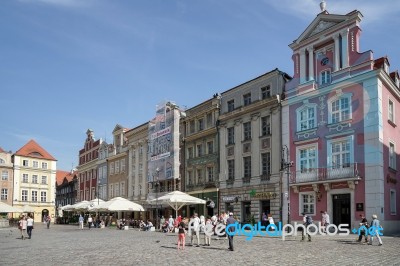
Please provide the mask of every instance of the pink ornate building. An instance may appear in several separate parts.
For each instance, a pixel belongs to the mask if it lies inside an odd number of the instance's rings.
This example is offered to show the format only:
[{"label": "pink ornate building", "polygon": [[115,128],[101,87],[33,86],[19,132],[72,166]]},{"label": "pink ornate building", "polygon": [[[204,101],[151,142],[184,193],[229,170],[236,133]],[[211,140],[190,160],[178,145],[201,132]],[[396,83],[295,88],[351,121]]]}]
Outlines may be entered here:
[{"label": "pink ornate building", "polygon": [[399,175],[400,127],[400,96],[398,72],[390,72],[388,58],[384,57],[374,60],[372,50],[359,52],[362,14],[356,10],[345,15],[329,14],[323,7],[321,12],[295,41],[289,45],[293,52],[294,71],[293,80],[286,85],[286,98],[282,103],[283,116],[282,120],[283,136],[283,145],[288,148],[289,161],[293,161],[293,166],[289,168],[288,181],[289,222],[302,221],[301,213],[308,213],[317,221],[321,220],[320,211],[327,211],[332,224],[349,224],[352,228],[358,225],[361,213],[365,213],[369,220],[372,214],[377,214],[387,234],[400,229],[399,192]]}]

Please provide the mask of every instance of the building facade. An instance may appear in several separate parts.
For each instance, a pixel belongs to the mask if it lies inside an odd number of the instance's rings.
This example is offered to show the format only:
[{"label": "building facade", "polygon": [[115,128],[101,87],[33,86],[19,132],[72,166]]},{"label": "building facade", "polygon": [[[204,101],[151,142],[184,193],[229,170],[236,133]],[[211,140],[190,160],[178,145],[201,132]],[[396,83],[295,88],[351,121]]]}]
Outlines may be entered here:
[{"label": "building facade", "polygon": [[219,117],[220,95],[215,94],[213,98],[206,101],[185,111],[186,117],[181,118],[181,141],[182,161],[181,165],[184,188],[185,192],[193,196],[206,200],[206,205],[193,205],[185,206],[182,211],[182,216],[192,216],[195,211],[198,215],[212,216],[218,213],[219,169],[219,147],[217,121]]},{"label": "building facade", "polygon": [[1,176],[0,183],[0,201],[9,205],[13,205],[13,169],[12,156],[12,152],[7,152],[0,148],[0,172]]},{"label": "building facade", "polygon": [[76,189],[75,188],[78,181],[78,175],[77,171],[71,170],[72,171],[67,171],[57,170],[56,175],[56,196],[55,201],[57,209],[58,210],[60,210],[60,207],[68,205],[72,205],[76,203],[77,193]]},{"label": "building facade", "polygon": [[78,193],[79,201],[85,200],[89,201],[96,198],[97,194],[97,179],[98,167],[97,169],[98,151],[100,146],[102,142],[102,139],[96,140],[94,137],[94,133],[92,129],[88,129],[86,133],[86,137],[85,141],[84,146],[79,152],[79,164],[77,168],[79,175],[79,189]]},{"label": "building facade", "polygon": [[263,213],[270,214],[277,220],[282,220],[281,209],[282,205],[281,196],[282,192],[281,179],[281,147],[280,98],[286,83],[290,78],[287,74],[276,69],[222,93],[219,121],[219,136],[220,170],[219,174],[220,186],[220,212],[233,212],[241,222],[256,222],[260,220]]},{"label": "building facade", "polygon": [[13,195],[13,204],[14,206],[22,209],[25,204],[34,209],[33,213],[35,222],[41,222],[45,216],[51,215],[49,216],[54,219],[55,215],[55,204],[56,168],[56,159],[36,142],[37,141],[31,140],[11,156],[12,158],[14,166]]},{"label": "building facade", "polygon": [[108,144],[105,140],[100,144],[99,149],[99,157],[97,161],[98,181],[98,198],[103,200],[106,201],[108,200],[108,161],[109,153],[113,153],[113,145]]},{"label": "building facade", "polygon": [[316,221],[321,220],[321,211],[327,211],[333,224],[348,224],[352,228],[358,226],[361,214],[365,214],[369,218],[376,213],[384,226],[385,234],[399,229],[400,214],[398,210],[399,202],[399,188],[398,181],[399,153],[398,136],[400,132],[395,123],[398,123],[400,99],[398,72],[390,72],[388,58],[374,60],[372,50],[359,52],[361,30],[359,25],[363,16],[359,11],[353,11],[345,15],[330,14],[323,9],[300,36],[289,46],[293,50],[294,78],[286,87],[287,94],[283,106],[283,144],[289,147],[290,161],[294,161],[288,180],[290,188],[290,221],[302,221],[301,212],[313,216]]}]

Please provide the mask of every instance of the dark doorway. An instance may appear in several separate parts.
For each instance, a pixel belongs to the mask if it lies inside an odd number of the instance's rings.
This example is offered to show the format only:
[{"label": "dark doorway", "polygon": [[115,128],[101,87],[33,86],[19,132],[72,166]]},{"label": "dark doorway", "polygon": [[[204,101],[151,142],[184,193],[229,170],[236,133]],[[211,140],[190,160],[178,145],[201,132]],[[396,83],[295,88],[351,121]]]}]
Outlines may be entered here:
[{"label": "dark doorway", "polygon": [[332,195],[333,211],[333,215],[332,220],[334,224],[338,226],[340,224],[347,224],[351,225],[351,220],[350,199],[350,194],[335,194],[337,195]]},{"label": "dark doorway", "polygon": [[242,205],[242,211],[243,215],[242,222],[245,223],[251,223],[251,202],[243,202]]}]

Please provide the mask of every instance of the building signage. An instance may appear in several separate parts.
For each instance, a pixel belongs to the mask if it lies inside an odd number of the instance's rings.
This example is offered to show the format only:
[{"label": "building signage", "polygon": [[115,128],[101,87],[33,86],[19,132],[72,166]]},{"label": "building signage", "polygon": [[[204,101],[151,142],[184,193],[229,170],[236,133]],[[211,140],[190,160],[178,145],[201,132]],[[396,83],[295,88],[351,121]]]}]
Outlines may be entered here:
[{"label": "building signage", "polygon": [[256,192],[254,193],[250,193],[250,194],[253,198],[268,199],[275,199],[277,196],[277,194],[273,192]]},{"label": "building signage", "polygon": [[235,196],[222,196],[222,202],[238,202],[238,198]]}]

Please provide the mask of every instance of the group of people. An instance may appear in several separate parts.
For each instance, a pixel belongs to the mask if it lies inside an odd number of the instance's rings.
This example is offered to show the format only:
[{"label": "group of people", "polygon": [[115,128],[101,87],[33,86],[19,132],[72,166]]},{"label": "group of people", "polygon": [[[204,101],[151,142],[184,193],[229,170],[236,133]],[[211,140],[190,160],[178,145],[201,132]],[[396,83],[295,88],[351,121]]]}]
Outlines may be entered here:
[{"label": "group of people", "polygon": [[[381,239],[379,234],[380,222],[378,219],[376,214],[372,215],[372,220],[370,224],[368,224],[368,221],[363,213],[360,216],[362,220],[361,221],[360,225],[359,236],[357,240],[357,242],[362,242],[362,240],[363,236],[365,240],[365,244],[372,245],[374,237],[378,238],[379,246],[383,245],[383,243]],[[374,228],[373,233],[368,236],[368,232],[370,227]]]},{"label": "group of people", "polygon": [[[19,229],[21,233],[21,239],[24,240],[27,238],[31,239],[32,235],[32,231],[34,223],[33,217],[29,215],[27,216],[23,215],[19,221],[18,226]],[[26,235],[27,233],[27,237]]]}]

